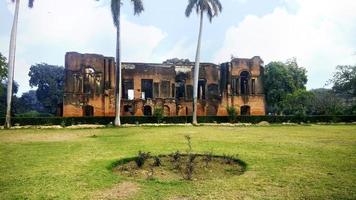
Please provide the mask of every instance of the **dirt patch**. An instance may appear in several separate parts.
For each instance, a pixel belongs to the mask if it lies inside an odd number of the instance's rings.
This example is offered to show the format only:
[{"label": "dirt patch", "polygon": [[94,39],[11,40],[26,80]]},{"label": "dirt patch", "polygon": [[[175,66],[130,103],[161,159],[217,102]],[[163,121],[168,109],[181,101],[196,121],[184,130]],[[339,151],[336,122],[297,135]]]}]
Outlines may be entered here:
[{"label": "dirt patch", "polygon": [[108,200],[121,199],[126,199],[133,196],[135,194],[136,194],[139,189],[139,187],[137,184],[130,182],[123,182],[117,185],[112,188],[105,190],[101,192],[92,199]]},{"label": "dirt patch", "polygon": [[[177,160],[177,155],[171,154],[173,155],[167,155],[153,156],[146,159],[140,167],[138,164],[138,157],[125,159],[118,161],[113,169],[114,173],[124,176],[139,179],[156,179],[161,181],[186,180],[203,180],[236,176],[243,174],[246,168],[246,164],[242,161],[231,156],[220,156],[199,154],[195,154],[193,161],[190,161],[190,155],[184,154],[180,154]],[[159,157],[159,165],[157,165],[157,160]]]}]

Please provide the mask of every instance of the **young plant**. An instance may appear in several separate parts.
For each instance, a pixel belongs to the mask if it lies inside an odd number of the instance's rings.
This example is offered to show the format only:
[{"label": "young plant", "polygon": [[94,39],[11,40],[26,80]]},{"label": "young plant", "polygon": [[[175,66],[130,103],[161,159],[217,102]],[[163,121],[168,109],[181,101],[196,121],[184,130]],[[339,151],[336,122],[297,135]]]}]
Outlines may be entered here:
[{"label": "young plant", "polygon": [[162,119],[163,121],[164,115],[164,111],[162,107],[155,107],[154,109],[153,116],[157,119],[157,123],[161,123]]},{"label": "young plant", "polygon": [[186,165],[185,174],[185,179],[188,180],[192,180],[193,172],[194,174],[195,163],[194,161],[196,157],[196,154],[189,154],[188,156],[188,160]]},{"label": "young plant", "polygon": [[154,159],[153,166],[155,167],[157,167],[161,166],[161,161],[159,157],[157,156],[155,156]]},{"label": "young plant", "polygon": [[236,122],[237,116],[237,112],[236,108],[232,106],[229,106],[226,108],[227,110],[230,123],[232,123]]},{"label": "young plant", "polygon": [[171,154],[172,159],[173,157],[172,161],[173,163],[174,169],[180,169],[180,163],[181,157],[181,153],[177,150],[176,152]]},{"label": "young plant", "polygon": [[187,152],[189,155],[192,151],[191,141],[191,137],[189,135],[185,135],[185,139],[187,140],[188,149]]},{"label": "young plant", "polygon": [[143,152],[139,151],[138,154],[138,155],[135,160],[136,164],[138,168],[142,168],[142,167],[147,159],[150,157],[150,152]]}]

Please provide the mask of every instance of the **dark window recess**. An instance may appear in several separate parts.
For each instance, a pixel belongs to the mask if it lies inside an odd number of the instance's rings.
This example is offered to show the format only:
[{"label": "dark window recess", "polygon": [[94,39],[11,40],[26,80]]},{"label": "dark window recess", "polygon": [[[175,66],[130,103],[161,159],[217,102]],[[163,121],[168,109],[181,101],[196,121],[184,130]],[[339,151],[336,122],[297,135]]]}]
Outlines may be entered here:
[{"label": "dark window recess", "polygon": [[125,105],[124,108],[124,112],[134,114],[133,111],[134,110],[132,105]]},{"label": "dark window recess", "polygon": [[159,98],[160,97],[159,84],[160,83],[154,83],[153,91],[154,95],[154,98]]},{"label": "dark window recess", "polygon": [[176,98],[184,98],[185,96],[185,83],[183,82],[177,82],[176,85]]},{"label": "dark window recess", "polygon": [[187,85],[186,88],[187,92],[186,97],[187,100],[192,100],[193,98],[193,86],[191,85]]},{"label": "dark window recess", "polygon": [[249,116],[250,114],[250,106],[243,106],[239,109],[241,110],[241,115],[244,116]]},{"label": "dark window recess", "polygon": [[251,88],[252,86],[252,92],[251,90],[252,94],[256,94],[255,87],[255,79],[252,79],[251,86],[252,84]]},{"label": "dark window recess", "polygon": [[151,116],[152,114],[152,110],[151,106],[144,106],[144,116]]},{"label": "dark window recess", "polygon": [[142,93],[146,94],[145,95],[145,99],[149,98],[153,98],[153,80],[151,79],[142,79],[141,82],[141,89]]},{"label": "dark window recess", "polygon": [[175,97],[175,84],[173,82],[171,89],[173,90],[171,92],[173,93],[171,93],[173,98]]},{"label": "dark window recess", "polygon": [[205,90],[206,85],[206,81],[204,80],[199,80],[198,83],[198,99],[205,99],[205,93],[206,91],[205,92],[206,88]]},{"label": "dark window recess", "polygon": [[219,86],[216,84],[211,84],[209,85],[208,86],[208,99],[220,99],[219,90]]},{"label": "dark window recess", "polygon": [[108,75],[107,73],[108,77],[108,80],[110,88],[111,88],[111,78],[112,74],[110,73],[112,73],[111,68],[112,70],[112,60],[111,59],[107,60],[109,61],[108,66]]},{"label": "dark window recess", "polygon": [[242,95],[248,95],[249,93],[249,73],[245,71],[243,71],[240,75],[240,90]]},{"label": "dark window recess", "polygon": [[94,116],[94,107],[89,105],[87,105],[83,107],[83,114],[85,117]]},{"label": "dark window recess", "polygon": [[133,90],[134,88],[134,84],[133,79],[124,79],[122,82],[122,98],[124,99],[128,99],[128,90]]},{"label": "dark window recess", "polygon": [[232,79],[231,88],[233,96],[237,96],[239,93],[239,78],[233,77]]},{"label": "dark window recess", "polygon": [[161,93],[160,96],[163,98],[168,98],[170,95],[170,81],[161,81],[160,89]]}]

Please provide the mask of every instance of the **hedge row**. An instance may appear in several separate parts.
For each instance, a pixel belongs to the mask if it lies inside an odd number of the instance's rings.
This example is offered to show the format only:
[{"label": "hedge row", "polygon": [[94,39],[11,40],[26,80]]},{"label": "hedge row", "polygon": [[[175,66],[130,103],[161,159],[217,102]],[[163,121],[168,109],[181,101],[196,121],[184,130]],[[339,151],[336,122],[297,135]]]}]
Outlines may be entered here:
[{"label": "hedge row", "polygon": [[[307,123],[330,122],[336,123],[339,122],[356,122],[356,116],[238,116],[234,119],[227,116],[203,116],[198,118],[198,123],[227,123],[231,122],[250,123],[258,123],[262,121],[266,121],[270,123],[281,123],[285,122],[298,123]],[[37,117],[33,118],[27,117],[12,117],[12,125],[58,125],[67,126],[81,124],[98,124],[107,125],[114,122],[114,117]],[[142,117],[126,116],[121,118],[122,124],[136,124],[157,123],[158,119],[155,117]],[[193,120],[191,116],[178,116],[176,117],[164,117],[160,122],[167,123],[189,123]],[[6,118],[0,118],[0,123],[4,124]]]}]

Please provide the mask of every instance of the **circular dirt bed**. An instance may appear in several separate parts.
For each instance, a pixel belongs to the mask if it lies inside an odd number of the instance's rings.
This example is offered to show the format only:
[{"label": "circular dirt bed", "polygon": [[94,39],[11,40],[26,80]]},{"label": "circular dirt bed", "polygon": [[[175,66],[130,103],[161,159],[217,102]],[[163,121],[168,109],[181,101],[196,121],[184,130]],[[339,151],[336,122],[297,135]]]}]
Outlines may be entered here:
[{"label": "circular dirt bed", "polygon": [[176,153],[171,155],[149,156],[140,156],[132,158],[128,158],[120,160],[114,164],[113,171],[118,174],[124,176],[142,179],[174,180],[180,180],[184,179],[189,180],[202,180],[235,176],[240,175],[246,170],[246,164],[242,160],[229,156],[218,156],[209,154],[205,155],[199,154],[178,154]]}]

